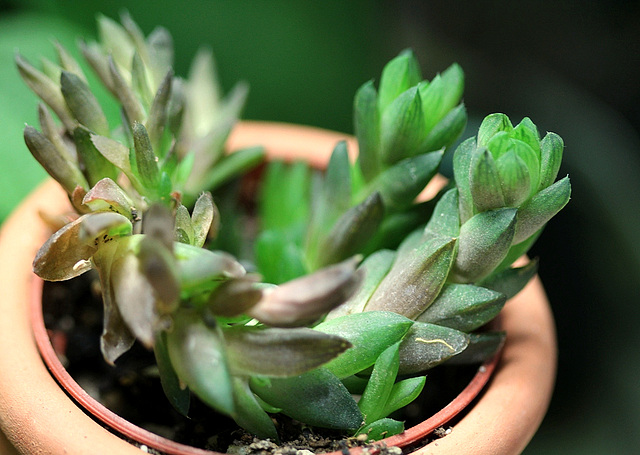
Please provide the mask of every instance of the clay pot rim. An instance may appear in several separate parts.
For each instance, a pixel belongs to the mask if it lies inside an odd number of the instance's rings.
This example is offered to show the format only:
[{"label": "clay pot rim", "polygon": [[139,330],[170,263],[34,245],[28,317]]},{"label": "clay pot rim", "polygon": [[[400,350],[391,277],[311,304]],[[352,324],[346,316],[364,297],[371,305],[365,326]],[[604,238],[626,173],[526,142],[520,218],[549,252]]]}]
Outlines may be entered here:
[{"label": "clay pot rim", "polygon": [[[497,402],[503,411],[519,404],[536,389],[543,392],[541,396],[537,396],[531,411],[525,412],[533,417],[524,424],[517,419],[517,430],[503,450],[492,449],[490,453],[517,453],[523,449],[537,428],[547,408],[555,375],[555,339],[552,318],[540,283],[536,278],[521,294],[533,292],[542,303],[542,308],[529,313],[528,323],[538,324],[541,335],[521,328],[515,335],[515,343],[507,342],[504,359],[497,369],[497,374],[492,385],[483,395],[473,409],[455,428],[454,434],[468,433],[477,436],[477,430],[469,429],[471,421],[486,412],[492,402]],[[58,387],[41,363],[28,373],[36,376],[46,390],[29,393],[29,397],[20,396],[17,380],[11,381],[7,390],[3,389],[5,379],[0,377],[0,426],[12,443],[24,453],[39,452],[39,447],[44,447],[45,442],[60,441],[61,437],[50,429],[59,421],[49,414],[37,419],[28,411],[20,413],[14,406],[26,401],[37,407],[59,412],[58,417],[63,420],[67,420],[63,413],[74,414],[69,420],[80,426],[71,430],[79,437],[76,441],[61,441],[71,453],[92,453],[84,445],[83,439],[96,438],[96,444],[102,444],[114,437],[85,416]],[[301,136],[309,133],[318,135],[307,158],[313,164],[324,153],[326,158],[334,146],[327,146],[328,141],[334,144],[341,139],[346,139],[353,151],[353,137],[314,128],[258,122],[242,122],[233,133],[229,142],[232,149],[256,144],[258,140],[249,139],[251,134],[257,134],[269,152],[271,145],[270,139],[260,135],[265,133],[273,134],[273,128],[284,128],[288,144],[283,150],[285,157],[292,151],[299,151],[302,143],[309,145],[309,139]],[[538,346],[534,364],[525,374],[530,380],[520,389],[514,390],[511,382],[517,375],[514,371],[526,350],[530,351],[533,346]],[[443,453],[447,446],[459,447],[454,438],[446,437],[421,449],[417,453]],[[15,279],[25,279],[19,276],[18,267],[7,265],[3,262],[0,277],[3,286]],[[505,308],[503,320],[507,329],[513,317],[515,304],[510,301]],[[139,453],[138,449],[126,443],[122,444],[116,443],[117,453]],[[15,356],[6,356],[4,352],[0,358],[0,369],[12,371],[7,360],[15,363]],[[25,244],[30,251],[29,262],[40,244],[34,244],[34,238],[24,239]],[[19,237],[19,228],[14,221],[3,226],[15,236]],[[39,204],[41,208],[51,208],[55,205],[54,198],[46,197]],[[31,339],[24,357],[39,356]],[[65,402],[61,405],[43,405],[43,400],[55,397]],[[7,323],[0,323],[0,340],[3,345],[11,342],[3,333]],[[41,192],[55,193],[54,184],[48,183]],[[547,371],[542,376],[534,374],[543,362]],[[32,213],[26,215],[32,223],[37,217]],[[24,299],[24,289],[19,289],[15,292]],[[535,386],[532,386],[531,375],[535,376]],[[20,318],[18,325],[24,325],[24,318]],[[485,427],[491,426],[492,421],[486,421]],[[10,250],[12,254],[16,253],[16,247]],[[23,371],[23,379],[29,382]],[[492,390],[497,385],[500,390]],[[213,453],[204,451],[194,453]],[[34,280],[32,275],[27,281]],[[16,312],[25,313],[24,309]]]}]

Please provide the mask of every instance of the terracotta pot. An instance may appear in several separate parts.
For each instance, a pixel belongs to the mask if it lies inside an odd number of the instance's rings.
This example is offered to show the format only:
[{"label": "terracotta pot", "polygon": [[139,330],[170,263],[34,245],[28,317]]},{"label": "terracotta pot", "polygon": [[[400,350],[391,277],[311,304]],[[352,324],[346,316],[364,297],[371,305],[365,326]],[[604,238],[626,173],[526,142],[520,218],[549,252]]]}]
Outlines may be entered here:
[{"label": "terracotta pot", "polygon": [[[31,273],[31,262],[37,250],[50,234],[39,218],[38,212],[58,213],[68,209],[68,202],[56,183],[49,181],[35,191],[4,225],[0,237],[0,289],[0,423],[0,452],[28,454],[140,454],[140,450],[106,430],[76,405],[58,385],[41,359],[35,339],[43,346],[43,358],[53,352],[47,340],[43,342],[44,325],[32,332],[29,302],[38,299],[42,282]],[[516,454],[522,451],[537,429],[547,409],[555,378],[556,346],[553,319],[540,281],[536,278],[517,296],[508,302],[500,316],[508,337],[499,362],[497,358],[482,367],[462,394],[439,415],[386,441],[389,446],[419,440],[452,417],[477,396],[495,366],[495,373],[488,387],[449,435],[421,448],[416,452],[422,455],[451,453],[496,454]],[[317,166],[323,166],[337,140],[347,140],[351,151],[357,150],[353,137],[314,128],[256,122],[242,122],[234,131],[229,142],[231,149],[260,144],[276,157],[289,158],[293,156],[304,159]],[[142,442],[174,454],[185,447],[144,431]],[[75,400],[90,408],[102,406],[81,391]],[[131,424],[116,416],[114,429],[126,434]],[[213,453],[188,447],[186,453],[196,454]],[[57,370],[54,360],[48,361],[52,370]],[[66,372],[54,371],[63,378]],[[43,317],[35,310],[36,319]]]}]

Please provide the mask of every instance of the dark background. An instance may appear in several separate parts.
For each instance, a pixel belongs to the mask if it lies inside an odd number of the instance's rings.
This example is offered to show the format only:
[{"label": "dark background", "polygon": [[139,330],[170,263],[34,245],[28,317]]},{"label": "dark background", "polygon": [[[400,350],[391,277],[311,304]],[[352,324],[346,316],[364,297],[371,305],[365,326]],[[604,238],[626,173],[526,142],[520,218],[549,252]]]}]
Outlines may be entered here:
[{"label": "dark background", "polygon": [[365,81],[379,77],[383,65],[405,48],[413,48],[421,63],[424,76],[429,79],[455,61],[466,71],[465,103],[471,116],[468,137],[486,114],[497,111],[507,113],[515,123],[529,115],[542,132],[555,131],[565,139],[565,159],[561,173],[572,175],[573,201],[550,225],[532,253],[542,258],[540,269],[557,319],[560,361],[556,391],[548,415],[525,454],[633,454],[640,445],[640,354],[639,320],[640,226],[640,2],[619,1],[378,1],[212,1],[169,2],[164,0],[129,2],[114,0],[99,6],[87,1],[0,0],[0,192],[0,220],[43,175],[22,144],[23,123],[35,124],[35,99],[20,83],[12,61],[16,48],[34,63],[40,53],[53,57],[50,41],[54,35],[70,49],[78,36],[94,36],[96,11],[115,18],[125,6],[147,35],[158,23],[170,29],[175,41],[177,73],[185,74],[199,44],[209,45],[215,52],[222,84],[228,90],[238,80],[247,80],[252,87],[244,118],[293,122],[352,132],[351,113],[353,92]]}]

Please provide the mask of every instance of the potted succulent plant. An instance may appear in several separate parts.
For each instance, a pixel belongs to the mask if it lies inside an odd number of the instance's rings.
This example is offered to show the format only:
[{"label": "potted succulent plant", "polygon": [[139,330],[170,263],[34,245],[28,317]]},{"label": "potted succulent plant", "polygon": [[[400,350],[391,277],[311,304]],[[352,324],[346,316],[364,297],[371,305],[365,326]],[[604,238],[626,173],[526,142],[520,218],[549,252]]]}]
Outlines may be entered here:
[{"label": "potted succulent plant", "polygon": [[[510,334],[490,325],[506,304],[536,275],[536,261],[516,267],[512,264],[527,252],[546,223],[570,200],[569,178],[556,180],[564,147],[561,138],[552,132],[541,138],[535,125],[527,117],[514,126],[505,114],[487,115],[476,136],[461,143],[453,152],[454,180],[442,183],[431,200],[420,195],[437,173],[443,155],[452,147],[466,126],[462,70],[455,64],[429,82],[423,80],[416,57],[406,50],[384,67],[378,88],[369,81],[355,94],[354,119],[358,153],[345,141],[335,142],[323,156],[300,161],[269,156],[269,137],[262,135],[267,147],[235,130],[229,155],[224,146],[239,116],[247,91],[242,84],[221,100],[208,52],[199,53],[187,80],[173,75],[171,38],[163,28],[146,37],[126,14],[120,24],[103,17],[99,19],[100,43],[81,43],[86,60],[121,106],[121,119],[108,119],[90,89],[80,65],[58,44],[59,63],[44,62],[42,72],[18,55],[16,64],[26,84],[45,102],[38,107],[40,130],[28,125],[23,132],[28,149],[64,190],[73,213],[66,220],[47,218],[57,228],[36,254],[32,270],[45,281],[65,281],[93,272],[100,289],[104,312],[100,348],[106,362],[114,364],[137,342],[152,352],[165,395],[176,410],[187,416],[194,397],[258,437],[280,442],[281,415],[315,428],[327,428],[372,441],[405,432],[404,423],[392,416],[419,396],[427,382],[426,371],[444,363],[479,364],[495,357]],[[270,125],[241,124],[238,130],[265,129]]]}]

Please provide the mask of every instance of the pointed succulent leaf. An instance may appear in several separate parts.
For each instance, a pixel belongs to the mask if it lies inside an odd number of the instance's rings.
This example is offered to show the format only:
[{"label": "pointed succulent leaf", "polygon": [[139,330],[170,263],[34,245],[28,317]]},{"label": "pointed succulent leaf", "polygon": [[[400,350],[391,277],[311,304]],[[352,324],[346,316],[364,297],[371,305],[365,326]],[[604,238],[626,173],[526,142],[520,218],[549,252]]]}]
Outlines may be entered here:
[{"label": "pointed succulent leaf", "polygon": [[393,388],[399,367],[399,350],[400,342],[397,342],[382,352],[374,364],[372,372],[367,385],[358,403],[358,405],[365,419],[365,425],[372,423],[377,420],[386,417],[384,413],[386,404]]},{"label": "pointed succulent leaf", "polygon": [[68,51],[59,41],[55,40],[53,43],[57,54],[60,65],[64,70],[74,74],[78,76],[82,80],[83,80],[86,84],[87,80],[83,72],[81,67]]},{"label": "pointed succulent leaf", "polygon": [[479,213],[462,225],[458,242],[458,252],[453,270],[453,278],[458,282],[474,282],[490,274],[502,261],[506,256],[512,243],[515,233],[517,209],[511,208],[503,208]]},{"label": "pointed succulent leaf", "polygon": [[377,441],[395,435],[402,433],[404,430],[404,422],[395,420],[390,418],[383,418],[369,424],[358,430],[358,435],[362,434],[367,435],[367,441]]},{"label": "pointed succulent leaf", "polygon": [[540,143],[541,153],[541,168],[540,185],[539,189],[545,188],[553,184],[558,174],[562,158],[564,146],[562,138],[558,135],[554,133],[547,133]]},{"label": "pointed succulent leaf", "polygon": [[115,93],[121,103],[127,118],[128,124],[132,124],[134,122],[143,122],[146,116],[144,108],[139,100],[121,73],[113,58],[108,57],[109,72]]},{"label": "pointed succulent leaf", "polygon": [[322,197],[325,203],[323,206],[326,210],[332,210],[341,213],[349,209],[351,204],[351,181],[350,168],[347,145],[345,141],[340,141],[336,145],[331,155],[325,174],[325,179]]},{"label": "pointed succulent leaf", "polygon": [[149,56],[149,66],[154,76],[154,80],[159,81],[170,69],[173,65],[174,56],[173,41],[171,35],[167,29],[163,27],[156,27],[146,39],[147,49]]},{"label": "pointed succulent leaf", "polygon": [[149,85],[149,76],[147,75],[143,60],[140,55],[139,51],[136,50],[133,56],[131,66],[131,85],[134,91],[138,96],[144,106],[147,107],[151,105],[153,94],[152,89]]},{"label": "pointed succulent leaf", "polygon": [[337,336],[328,334],[307,328],[284,329],[270,328],[246,327],[231,327],[224,332],[227,348],[230,369],[232,374],[249,376],[258,375],[273,377],[284,377],[295,376],[323,365],[343,352],[351,346],[349,342]]},{"label": "pointed succulent leaf", "polygon": [[453,64],[440,75],[438,75],[428,84],[423,84],[419,86],[420,96],[422,101],[422,105],[424,122],[423,128],[428,132],[432,130],[446,115],[453,108],[459,103],[464,87],[464,74],[460,66],[456,64]]},{"label": "pointed succulent leaf", "polygon": [[[526,162],[518,155],[512,151],[504,154],[496,161],[496,167],[500,178],[504,200],[503,206],[514,207],[518,207],[529,198],[532,189],[531,176]],[[495,206],[492,208],[497,208],[502,206]]]},{"label": "pointed succulent leaf", "polygon": [[265,411],[251,389],[246,378],[232,377],[233,395],[234,393],[236,412],[233,418],[237,424],[259,438],[268,439],[279,443],[279,437],[275,426],[271,418]]},{"label": "pointed succulent leaf", "polygon": [[471,162],[470,187],[471,195],[475,209],[480,212],[506,206],[498,167],[491,153],[486,149],[476,149]]},{"label": "pointed succulent leaf", "polygon": [[431,235],[435,234],[444,235],[454,238],[458,237],[460,228],[458,192],[454,187],[443,194],[436,204],[431,217],[425,229],[425,235]]},{"label": "pointed succulent leaf", "polygon": [[482,363],[490,359],[500,351],[506,339],[506,332],[483,332],[481,333],[473,333],[469,335],[470,339],[469,344],[464,351],[448,360],[446,364],[455,365],[469,365]]},{"label": "pointed succulent leaf", "polygon": [[78,240],[91,246],[98,247],[110,242],[116,238],[122,236],[129,236],[132,232],[132,225],[130,220],[126,217],[114,212],[97,212],[81,216],[80,228],[78,232]]},{"label": "pointed succulent leaf", "polygon": [[503,307],[506,301],[506,296],[498,292],[483,287],[466,284],[448,284],[442,290],[438,297],[428,309],[415,320],[435,324],[465,332],[469,332],[484,325],[495,317]]},{"label": "pointed succulent leaf", "polygon": [[421,100],[418,88],[414,87],[406,91],[396,98],[381,114],[381,159],[387,166],[414,155],[419,152],[418,147],[425,140],[427,131],[424,130],[424,119]]},{"label": "pointed succulent leaf", "polygon": [[24,140],[31,153],[47,172],[50,176],[60,183],[68,194],[71,194],[78,185],[88,190],[89,185],[76,163],[60,155],[54,144],[41,133],[31,126],[27,125],[24,130]]},{"label": "pointed succulent leaf", "polygon": [[134,122],[132,130],[133,134],[136,165],[141,184],[150,191],[157,192],[160,181],[160,173],[158,167],[158,159],[153,150],[149,136],[143,124]]},{"label": "pointed succulent leaf", "polygon": [[380,112],[383,112],[397,97],[410,88],[416,85],[421,81],[422,77],[419,65],[412,51],[406,50],[386,64],[382,72],[380,81],[378,105]]},{"label": "pointed succulent leaf", "polygon": [[91,135],[91,141],[97,150],[111,163],[126,174],[130,178],[134,177],[130,160],[130,151],[128,147],[113,139],[104,136],[96,135]]},{"label": "pointed succulent leaf", "polygon": [[528,145],[535,151],[538,156],[540,155],[540,136],[537,128],[535,124],[528,117],[524,117],[520,123],[516,125],[511,134],[514,139],[520,140]]},{"label": "pointed succulent leaf", "polygon": [[420,148],[425,151],[437,150],[450,147],[460,136],[463,132],[467,124],[467,114],[465,106],[462,103],[449,111],[429,132],[425,140]]},{"label": "pointed succulent leaf", "polygon": [[160,328],[160,317],[156,303],[155,290],[141,269],[141,260],[131,252],[121,254],[114,259],[111,271],[111,280],[113,288],[113,297],[124,320],[131,332],[145,347],[152,348],[155,341],[155,334]]},{"label": "pointed succulent leaf", "polygon": [[243,277],[228,279],[217,287],[211,294],[207,302],[207,307],[215,316],[229,317],[233,317],[241,315],[247,312],[251,308],[262,298],[263,292],[257,285],[257,276],[247,275]]},{"label": "pointed succulent leaf", "polygon": [[188,388],[181,386],[180,381],[169,357],[167,342],[167,335],[166,331],[161,331],[156,338],[154,349],[154,354],[160,377],[162,388],[169,401],[176,410],[183,415],[187,417],[190,405],[190,392]]},{"label": "pointed succulent leaf", "polygon": [[108,161],[102,153],[97,149],[92,140],[93,136],[90,130],[81,125],[73,130],[73,137],[77,152],[78,158],[85,168],[85,173],[90,184],[93,185],[103,178],[110,178],[117,181],[118,172],[114,165]]},{"label": "pointed succulent leaf", "polygon": [[392,212],[401,211],[412,204],[416,198],[434,176],[438,169],[443,155],[443,151],[436,151],[404,159],[381,173],[362,190],[361,194],[371,194],[379,192],[386,209]]},{"label": "pointed succulent leaf", "polygon": [[404,407],[414,401],[422,391],[426,382],[426,376],[420,376],[402,380],[394,384],[385,405],[383,415],[388,415]]},{"label": "pointed succulent leaf", "polygon": [[485,117],[478,131],[477,140],[478,147],[486,147],[493,136],[499,132],[510,132],[513,130],[513,126],[509,118],[505,114],[499,113],[494,113]]},{"label": "pointed succulent leaf", "polygon": [[110,91],[112,95],[117,96],[114,86],[109,67],[108,58],[102,51],[100,45],[94,42],[87,43],[87,42],[81,40],[79,43],[80,50],[84,58],[89,64],[104,86]]},{"label": "pointed succulent leaf", "polygon": [[403,255],[399,254],[390,271],[380,284],[365,307],[365,311],[392,311],[413,319],[423,312],[435,299],[443,285],[448,275],[454,259],[454,252],[456,245],[456,239],[444,236],[433,236],[414,249]]},{"label": "pointed succulent leaf", "polygon": [[213,196],[209,192],[205,192],[200,195],[195,204],[191,218],[194,231],[193,245],[201,247],[203,246],[206,240],[214,222],[218,220],[219,216],[218,210],[213,201]]},{"label": "pointed succulent leaf", "polygon": [[174,313],[172,330],[167,332],[167,346],[170,360],[181,381],[202,400],[210,406],[222,413],[228,415],[235,415],[235,408],[232,379],[228,370],[226,353],[223,336],[219,328],[206,326],[198,314],[185,310]]},{"label": "pointed succulent leaf", "polygon": [[178,274],[171,251],[160,239],[148,235],[139,243],[139,249],[137,256],[139,263],[139,270],[153,290],[153,294],[155,301],[156,312],[161,316],[168,314],[176,310],[180,300],[180,284],[178,280]]},{"label": "pointed succulent leaf", "polygon": [[538,269],[538,260],[532,259],[526,266],[505,269],[491,275],[481,282],[482,286],[505,295],[508,300],[520,292],[535,275]]},{"label": "pointed succulent leaf", "polygon": [[355,257],[305,276],[288,282],[278,287],[265,291],[263,298],[249,311],[249,315],[268,325],[283,327],[306,325],[347,300],[357,289],[361,281],[361,275],[355,271],[360,258]]},{"label": "pointed succulent leaf", "polygon": [[42,103],[38,103],[38,118],[42,130],[42,134],[54,145],[56,150],[61,157],[70,162],[75,163],[77,160],[76,155],[65,142],[62,136],[62,131],[55,122],[48,108]]},{"label": "pointed succulent leaf", "polygon": [[69,109],[61,92],[57,81],[52,80],[25,60],[21,55],[16,54],[15,61],[22,78],[29,88],[45,102],[56,114],[68,131],[72,131],[77,125]]},{"label": "pointed succulent leaf", "polygon": [[363,419],[362,415],[356,403],[349,392],[335,375],[324,368],[320,368],[296,376],[284,378],[271,378],[268,383],[251,378],[250,384],[253,391],[266,402],[281,409],[284,414],[306,424],[326,428],[355,430],[361,426]]},{"label": "pointed succulent leaf", "polygon": [[119,185],[109,178],[103,178],[94,185],[84,196],[82,200],[82,204],[87,206],[92,212],[106,211],[115,212],[128,218],[133,221],[136,216],[136,209],[134,204],[129,196]]},{"label": "pointed succulent leaf", "polygon": [[110,131],[108,123],[100,105],[87,84],[77,75],[63,70],[60,77],[61,92],[69,109],[80,123],[97,134],[108,135]]},{"label": "pointed succulent leaf", "polygon": [[285,228],[295,223],[309,220],[309,208],[310,170],[306,163],[297,162],[289,166],[281,161],[273,161],[267,167],[261,191],[259,196],[260,218],[263,230],[280,229]]},{"label": "pointed succulent leaf", "polygon": [[443,327],[438,325],[419,322],[415,322],[401,343],[399,352],[400,360],[399,374],[413,374],[427,370],[462,352],[469,345],[469,335],[451,328]]},{"label": "pointed succulent leaf", "polygon": [[223,278],[237,278],[245,275],[246,271],[242,266],[234,257],[227,253],[219,251],[212,251],[187,244],[181,243],[174,243],[174,254],[176,258],[178,266],[179,279],[183,292],[194,292],[199,289],[205,289],[210,288],[212,284]]},{"label": "pointed succulent leaf", "polygon": [[38,251],[33,262],[33,269],[36,274],[47,281],[58,281],[70,279],[91,269],[90,258],[97,249],[96,245],[86,243],[80,240],[79,235],[82,224],[86,219],[88,215],[84,215],[67,224],[52,235]]},{"label": "pointed succulent leaf", "polygon": [[198,136],[204,136],[215,123],[220,110],[221,91],[217,77],[213,55],[210,49],[206,48],[202,48],[198,50],[189,70],[188,87],[188,95],[190,99],[190,103],[188,104],[190,129]]},{"label": "pointed succulent leaf", "polygon": [[494,273],[500,272],[505,270],[512,266],[515,261],[527,253],[541,234],[543,229],[541,229],[528,238],[522,242],[512,245],[504,260],[501,263],[495,270]]},{"label": "pointed succulent leaf", "polygon": [[168,115],[169,103],[171,99],[173,76],[173,72],[170,70],[163,79],[153,100],[145,126],[149,134],[152,145],[155,150],[159,150],[163,133],[168,120]]},{"label": "pointed succulent leaf", "polygon": [[552,185],[540,191],[528,201],[519,209],[517,219],[514,243],[519,243],[525,240],[539,230],[569,202],[571,191],[571,187],[569,177],[565,177]]},{"label": "pointed succulent leaf", "polygon": [[391,267],[396,255],[394,251],[388,250],[379,250],[367,257],[359,267],[363,276],[363,280],[359,290],[341,305],[334,309],[326,316],[325,320],[329,320],[341,316],[349,314],[362,312],[367,302]]},{"label": "pointed succulent leaf", "polygon": [[325,367],[340,378],[345,378],[357,373],[373,365],[380,354],[387,348],[403,338],[414,322],[398,314],[389,312],[371,311],[372,312],[356,313],[336,318],[322,323],[316,326],[315,330],[338,336],[345,339],[351,343],[352,347],[336,358],[328,363]]},{"label": "pointed succulent leaf", "polygon": [[112,365],[121,355],[129,350],[133,345],[135,341],[135,337],[131,332],[121,315],[117,304],[115,300],[111,277],[111,271],[114,259],[117,255],[119,247],[119,242],[111,242],[98,249],[92,258],[92,262],[99,274],[103,303],[103,329],[100,340],[100,345],[101,351],[106,362]]},{"label": "pointed succulent leaf", "polygon": [[498,162],[506,154],[513,153],[524,162],[529,174],[528,178],[530,185],[529,195],[531,195],[538,189],[540,178],[540,155],[530,146],[524,142],[513,138],[506,132],[502,131],[495,134],[488,142],[487,147],[491,152],[494,158]]},{"label": "pointed succulent leaf", "polygon": [[355,134],[357,138],[359,151],[358,158],[358,165],[366,182],[375,177],[379,172],[380,146],[380,117],[378,109],[378,102],[377,93],[372,81],[368,81],[359,88],[354,98],[354,124]]},{"label": "pointed succulent leaf", "polygon": [[313,267],[317,268],[338,262],[359,252],[360,248],[365,244],[377,229],[382,221],[384,214],[384,206],[380,194],[376,192],[359,204],[349,210],[337,220],[335,224],[320,244],[317,258],[309,258]]},{"label": "pointed succulent leaf", "polygon": [[121,68],[128,68],[132,60],[134,51],[134,47],[130,37],[122,26],[112,19],[100,14],[97,18],[98,34],[105,53],[112,55],[114,60]]},{"label": "pointed succulent leaf", "polygon": [[63,70],[59,65],[44,57],[40,58],[42,66],[42,72],[53,81],[60,81],[60,76]]},{"label": "pointed succulent leaf", "polygon": [[175,220],[175,240],[182,243],[193,245],[195,234],[194,236],[193,223],[188,211],[188,210],[184,205],[180,204],[176,209]]},{"label": "pointed succulent leaf", "polygon": [[453,169],[454,177],[458,191],[459,199],[459,208],[460,222],[463,223],[473,216],[474,212],[470,181],[471,171],[471,164],[474,153],[476,149],[476,144],[474,138],[469,138],[459,145],[454,152],[453,163]]}]

